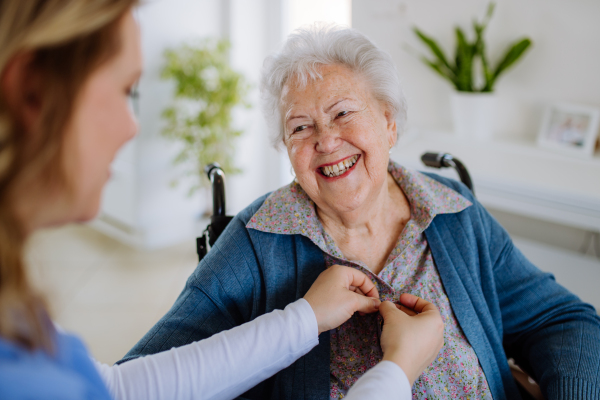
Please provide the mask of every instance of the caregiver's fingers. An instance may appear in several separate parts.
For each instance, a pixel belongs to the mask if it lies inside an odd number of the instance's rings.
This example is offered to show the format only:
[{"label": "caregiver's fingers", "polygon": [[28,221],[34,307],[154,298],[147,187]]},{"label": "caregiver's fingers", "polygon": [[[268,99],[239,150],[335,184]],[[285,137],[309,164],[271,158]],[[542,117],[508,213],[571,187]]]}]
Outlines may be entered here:
[{"label": "caregiver's fingers", "polygon": [[398,327],[403,325],[402,322],[404,318],[408,318],[404,313],[400,311],[397,305],[389,301],[383,301],[379,306],[379,312],[384,320],[383,327],[388,330],[391,329],[395,330],[399,329]]},{"label": "caregiver's fingers", "polygon": [[357,288],[353,286],[352,285],[349,289],[349,290],[354,292],[356,293],[364,296],[365,294],[359,289],[361,288]]},{"label": "caregiver's fingers", "polygon": [[338,268],[342,269],[347,276],[349,280],[349,287],[353,287],[357,289],[366,296],[370,297],[379,298],[379,295],[376,287],[366,274],[354,268],[346,267],[339,265],[335,265],[329,268]]},{"label": "caregiver's fingers", "polygon": [[418,313],[411,309],[407,307],[400,304],[395,304],[396,308],[402,311],[406,314],[410,316],[414,316],[418,314]]},{"label": "caregiver's fingers", "polygon": [[[379,296],[371,281],[361,272],[345,266],[335,265],[322,272],[311,286],[304,296],[314,311],[320,333],[337,327],[349,319],[356,312],[377,312],[380,301],[377,297],[367,297],[371,296]],[[355,292],[351,289],[367,292],[367,296]]]},{"label": "caregiver's fingers", "polygon": [[379,311],[384,320],[384,323],[388,323],[392,322],[392,320],[397,318],[401,318],[399,315],[397,305],[394,304],[389,301],[382,301],[379,307]]},{"label": "caregiver's fingers", "polygon": [[[382,302],[380,306],[380,312],[384,320],[384,324],[380,338],[380,342],[384,355],[383,359],[394,362],[401,367],[412,385],[422,372],[436,357],[444,343],[444,323],[436,307],[414,316],[408,316],[399,310],[397,305],[389,302]],[[418,301],[412,298],[408,298],[409,304],[417,306]]]},{"label": "caregiver's fingers", "polygon": [[418,313],[420,313],[428,311],[432,311],[439,312],[437,308],[431,303],[417,296],[411,294],[405,293],[400,296],[399,301],[402,305],[415,311]]},{"label": "caregiver's fingers", "polygon": [[353,293],[355,300],[354,298],[355,303],[353,308],[362,315],[365,314],[372,313],[378,311],[381,303],[379,299],[369,297],[355,293]]}]

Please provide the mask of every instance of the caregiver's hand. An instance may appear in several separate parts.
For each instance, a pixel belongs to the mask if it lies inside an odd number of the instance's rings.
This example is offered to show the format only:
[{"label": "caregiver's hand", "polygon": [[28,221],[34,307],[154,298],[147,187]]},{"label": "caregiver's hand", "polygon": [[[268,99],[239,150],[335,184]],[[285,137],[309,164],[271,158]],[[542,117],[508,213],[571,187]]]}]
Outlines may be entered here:
[{"label": "caregiver's hand", "polygon": [[379,295],[375,286],[365,274],[355,269],[339,265],[333,265],[320,274],[304,297],[311,306],[316,316],[318,327],[320,333],[337,327],[349,319],[355,312],[370,313],[377,311],[380,304]]},{"label": "caregiver's hand", "polygon": [[396,305],[388,301],[382,303],[379,310],[384,320],[380,342],[384,355],[383,360],[392,361],[401,367],[412,385],[421,374],[425,368],[431,364],[438,354],[444,343],[443,335],[444,325],[439,311],[435,305],[411,294],[402,294],[400,298],[400,305]]}]

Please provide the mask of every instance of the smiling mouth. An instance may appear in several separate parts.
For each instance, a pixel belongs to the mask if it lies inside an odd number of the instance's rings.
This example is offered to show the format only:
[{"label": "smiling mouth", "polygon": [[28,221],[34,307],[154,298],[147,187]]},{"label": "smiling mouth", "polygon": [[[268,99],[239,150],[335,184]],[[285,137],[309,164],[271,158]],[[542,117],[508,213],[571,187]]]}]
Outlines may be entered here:
[{"label": "smiling mouth", "polygon": [[332,178],[333,177],[337,177],[344,174],[348,171],[355,165],[358,160],[360,156],[359,155],[355,155],[348,158],[336,164],[323,167],[319,168],[321,172],[324,176]]}]

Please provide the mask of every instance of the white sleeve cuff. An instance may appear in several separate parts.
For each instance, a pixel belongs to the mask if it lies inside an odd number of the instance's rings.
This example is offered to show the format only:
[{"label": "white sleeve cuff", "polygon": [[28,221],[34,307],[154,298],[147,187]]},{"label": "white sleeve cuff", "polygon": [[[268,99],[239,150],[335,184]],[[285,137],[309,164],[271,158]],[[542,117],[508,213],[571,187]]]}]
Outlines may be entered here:
[{"label": "white sleeve cuff", "polygon": [[368,398],[386,399],[393,400],[411,400],[411,386],[403,370],[396,364],[390,361],[382,361],[377,365],[366,373],[355,383],[346,396],[346,400],[356,400]]},{"label": "white sleeve cuff", "polygon": [[292,309],[299,314],[299,316],[302,320],[301,326],[304,332],[307,336],[306,335],[307,342],[314,338],[318,338],[319,334],[318,329],[318,323],[314,311],[308,302],[308,301],[303,298],[300,298],[295,302],[288,305],[285,310]]}]

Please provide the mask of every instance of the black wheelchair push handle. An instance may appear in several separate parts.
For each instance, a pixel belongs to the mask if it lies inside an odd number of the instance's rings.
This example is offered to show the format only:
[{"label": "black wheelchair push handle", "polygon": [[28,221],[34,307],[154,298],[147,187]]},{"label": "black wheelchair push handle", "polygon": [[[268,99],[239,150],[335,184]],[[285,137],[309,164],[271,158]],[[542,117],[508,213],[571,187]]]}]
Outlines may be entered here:
[{"label": "black wheelchair push handle", "polygon": [[225,186],[225,174],[219,164],[215,162],[206,166],[204,170],[212,184],[213,202],[213,214],[211,217],[211,222],[202,236],[197,239],[197,251],[200,260],[207,254],[209,246],[213,246],[220,235],[224,230],[233,217],[226,215]]},{"label": "black wheelchair push handle", "polygon": [[224,173],[222,169],[218,163],[213,163],[205,166],[205,171],[212,185],[213,201],[213,217],[218,216],[226,216],[225,188],[225,177]]},{"label": "black wheelchair push handle", "polygon": [[462,162],[450,154],[441,152],[439,153],[429,152],[421,155],[421,160],[426,166],[436,168],[442,168],[451,167],[455,169],[459,176],[462,183],[464,183],[471,191],[474,195],[474,189],[471,177],[468,171]]}]

